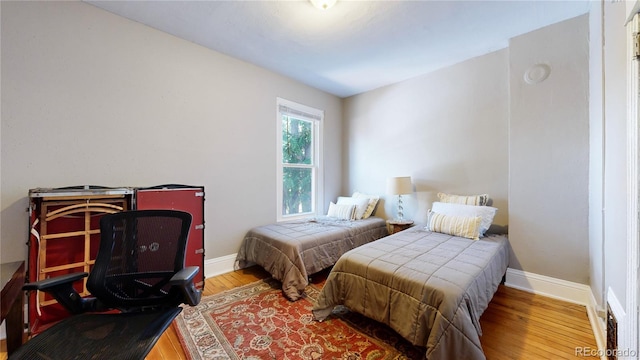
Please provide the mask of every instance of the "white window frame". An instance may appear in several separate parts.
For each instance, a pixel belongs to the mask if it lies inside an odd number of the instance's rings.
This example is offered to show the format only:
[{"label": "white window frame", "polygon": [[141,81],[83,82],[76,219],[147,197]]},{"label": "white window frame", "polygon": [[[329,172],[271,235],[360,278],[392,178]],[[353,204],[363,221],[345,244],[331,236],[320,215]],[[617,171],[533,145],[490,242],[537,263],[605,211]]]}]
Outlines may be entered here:
[{"label": "white window frame", "polygon": [[[311,216],[318,215],[322,209],[319,199],[323,199],[323,150],[322,146],[324,111],[317,109],[285,99],[277,98],[276,117],[277,156],[276,187],[277,211],[277,221],[293,220]],[[283,215],[283,170],[286,164],[283,164],[282,143],[282,115],[288,115],[303,120],[311,121],[314,127],[313,150],[312,191],[312,208],[311,212],[292,215]]]}]

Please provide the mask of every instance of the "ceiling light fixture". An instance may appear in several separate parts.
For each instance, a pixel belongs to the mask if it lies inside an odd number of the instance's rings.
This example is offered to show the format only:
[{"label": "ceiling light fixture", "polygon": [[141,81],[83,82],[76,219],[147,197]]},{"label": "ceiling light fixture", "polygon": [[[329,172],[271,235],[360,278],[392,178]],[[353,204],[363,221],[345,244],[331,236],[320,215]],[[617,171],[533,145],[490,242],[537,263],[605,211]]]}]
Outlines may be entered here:
[{"label": "ceiling light fixture", "polygon": [[308,0],[317,8],[323,10],[327,10],[333,6],[338,1],[336,0]]}]

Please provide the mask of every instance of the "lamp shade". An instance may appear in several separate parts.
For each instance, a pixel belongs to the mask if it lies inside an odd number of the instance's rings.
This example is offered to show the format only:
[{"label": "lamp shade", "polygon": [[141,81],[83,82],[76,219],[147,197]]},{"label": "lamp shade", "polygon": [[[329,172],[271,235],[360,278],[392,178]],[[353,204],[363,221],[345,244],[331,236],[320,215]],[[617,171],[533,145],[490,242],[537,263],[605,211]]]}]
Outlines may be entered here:
[{"label": "lamp shade", "polygon": [[413,189],[411,181],[411,177],[394,177],[388,179],[387,184],[387,193],[391,195],[395,195],[410,194],[413,192]]}]

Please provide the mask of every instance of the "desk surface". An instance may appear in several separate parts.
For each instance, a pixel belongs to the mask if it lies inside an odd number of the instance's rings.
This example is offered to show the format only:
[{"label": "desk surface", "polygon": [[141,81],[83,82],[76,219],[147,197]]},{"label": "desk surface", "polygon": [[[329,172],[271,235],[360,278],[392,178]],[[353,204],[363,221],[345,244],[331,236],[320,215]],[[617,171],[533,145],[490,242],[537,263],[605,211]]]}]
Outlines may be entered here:
[{"label": "desk surface", "polygon": [[25,272],[24,261],[18,261],[16,262],[4,263],[0,264],[0,276],[2,287],[1,294],[1,317],[0,322],[4,320],[8,313],[12,304],[16,298],[22,294],[22,288],[25,278]]}]

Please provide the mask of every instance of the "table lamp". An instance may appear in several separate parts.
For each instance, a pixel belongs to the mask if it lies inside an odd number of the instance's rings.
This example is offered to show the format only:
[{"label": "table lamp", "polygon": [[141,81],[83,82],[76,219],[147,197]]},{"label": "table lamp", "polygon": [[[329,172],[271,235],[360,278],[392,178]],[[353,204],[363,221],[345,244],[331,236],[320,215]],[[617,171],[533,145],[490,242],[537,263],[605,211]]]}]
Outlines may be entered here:
[{"label": "table lamp", "polygon": [[388,179],[387,184],[387,193],[391,195],[398,195],[398,220],[402,221],[404,220],[403,216],[402,197],[403,194],[411,194],[413,191],[411,180],[411,177],[393,177]]}]

